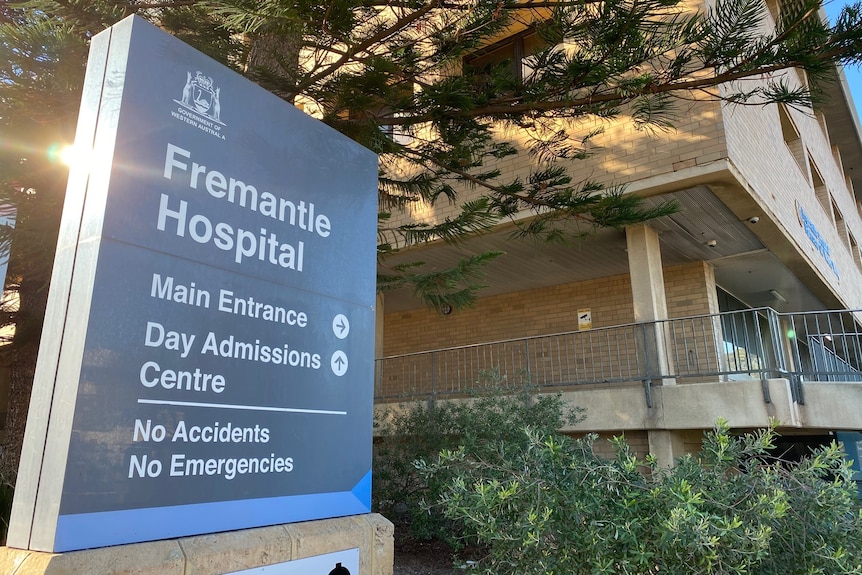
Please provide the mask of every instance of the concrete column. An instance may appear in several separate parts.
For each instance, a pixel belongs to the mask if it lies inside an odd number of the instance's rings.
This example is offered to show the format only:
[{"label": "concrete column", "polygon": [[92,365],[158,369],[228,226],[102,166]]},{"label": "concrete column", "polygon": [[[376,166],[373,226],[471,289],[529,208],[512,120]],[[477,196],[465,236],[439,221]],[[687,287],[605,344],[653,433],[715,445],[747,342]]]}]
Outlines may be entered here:
[{"label": "concrete column", "polygon": [[[658,233],[652,228],[644,224],[626,227],[626,232],[631,286],[632,288],[634,318],[636,322],[649,322],[667,319],[668,315]],[[644,353],[648,360],[649,371],[653,374],[664,375],[670,373],[664,343],[667,340],[663,324],[656,324],[655,328],[647,329]],[[673,384],[673,380],[665,380],[664,384]]]},{"label": "concrete column", "polygon": [[[667,319],[668,315],[659,238],[656,230],[645,224],[626,227],[626,234],[633,301],[634,318],[636,322],[649,322]],[[649,452],[656,457],[660,467],[668,468],[673,466],[676,459],[684,454],[684,444],[680,435],[672,430],[653,429],[648,431]],[[665,324],[656,324],[645,332],[645,351],[649,358],[649,368],[652,373],[662,375],[670,373],[664,342],[668,339]],[[653,422],[662,421],[662,405],[654,405],[650,418]],[[676,382],[670,378],[662,378],[662,385],[672,385]]]},{"label": "concrete column", "polygon": [[662,468],[670,468],[674,466],[676,459],[682,456],[685,452],[684,441],[682,435],[678,432],[667,430],[649,430],[648,435],[649,452],[657,459],[658,466]]},{"label": "concrete column", "polygon": [[658,233],[652,228],[644,224],[626,227],[626,235],[630,275],[633,296],[634,318],[637,322],[660,320],[667,318],[667,308]]},{"label": "concrete column", "polygon": [[717,286],[715,278],[715,273],[714,266],[708,262],[703,262],[705,273],[705,285],[707,292],[709,311],[710,314],[718,314],[720,310],[718,301]]}]

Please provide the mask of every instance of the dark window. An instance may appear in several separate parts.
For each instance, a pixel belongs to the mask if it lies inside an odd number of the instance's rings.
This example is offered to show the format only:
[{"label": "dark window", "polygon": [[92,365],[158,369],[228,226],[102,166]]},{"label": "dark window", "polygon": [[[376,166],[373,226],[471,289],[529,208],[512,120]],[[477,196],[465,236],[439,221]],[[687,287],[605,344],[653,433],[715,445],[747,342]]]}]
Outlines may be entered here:
[{"label": "dark window", "polygon": [[533,71],[527,58],[546,46],[534,29],[531,28],[509,37],[503,41],[499,42],[480,50],[464,59],[464,73],[477,77],[479,83],[488,84],[493,69],[508,68],[514,81],[522,82],[529,78]]}]

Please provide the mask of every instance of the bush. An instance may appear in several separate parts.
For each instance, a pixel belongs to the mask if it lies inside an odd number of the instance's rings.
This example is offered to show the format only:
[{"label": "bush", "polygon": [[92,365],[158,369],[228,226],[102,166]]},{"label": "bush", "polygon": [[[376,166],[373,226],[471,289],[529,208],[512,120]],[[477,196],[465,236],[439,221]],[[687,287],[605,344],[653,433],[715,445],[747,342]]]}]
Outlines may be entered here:
[{"label": "bush", "polygon": [[423,468],[430,483],[446,481],[438,502],[445,516],[457,525],[463,542],[483,546],[484,558],[468,566],[473,572],[500,575],[656,574],[862,574],[862,519],[851,474],[837,445],[825,446],[800,463],[786,463],[769,457],[775,435],[774,428],[735,438],[723,422],[705,436],[701,454],[681,458],[672,470],[658,469],[653,459],[638,460],[621,439],[615,440],[617,457],[603,460],[593,453],[594,436],[578,440],[534,429],[524,429],[516,442],[499,442],[480,456],[468,447],[445,451],[434,463]]},{"label": "bush", "polygon": [[[559,395],[532,396],[529,392],[512,393],[498,389],[466,400],[434,403],[416,402],[395,405],[375,421],[381,439],[375,444],[373,495],[373,507],[395,523],[399,533],[405,533],[417,538],[450,540],[452,525],[434,504],[448,486],[449,479],[442,469],[432,477],[422,473],[424,462],[434,459],[442,450],[460,447],[471,457],[481,459],[488,453],[513,443],[523,428],[528,427],[544,434],[555,433],[565,425],[577,421],[577,411],[566,407]],[[483,374],[495,383],[500,383],[500,377],[494,373]]]}]

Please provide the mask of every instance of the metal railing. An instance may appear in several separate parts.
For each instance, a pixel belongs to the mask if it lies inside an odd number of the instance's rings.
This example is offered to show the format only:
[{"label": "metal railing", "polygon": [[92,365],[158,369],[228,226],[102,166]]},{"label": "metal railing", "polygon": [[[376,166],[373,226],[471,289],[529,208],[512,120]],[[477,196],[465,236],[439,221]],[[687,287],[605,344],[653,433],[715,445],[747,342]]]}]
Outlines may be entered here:
[{"label": "metal railing", "polygon": [[[862,382],[862,310],[847,310],[781,314],[770,308],[760,308],[515,339],[386,357],[376,361],[375,398],[379,400],[467,395],[490,389],[535,387],[559,389],[590,384],[622,384],[638,382],[645,384],[648,392],[652,384],[671,379],[681,383],[708,380],[788,378],[791,382],[795,400],[803,403],[802,382],[841,381]],[[764,399],[769,402],[768,389],[764,383]]]}]

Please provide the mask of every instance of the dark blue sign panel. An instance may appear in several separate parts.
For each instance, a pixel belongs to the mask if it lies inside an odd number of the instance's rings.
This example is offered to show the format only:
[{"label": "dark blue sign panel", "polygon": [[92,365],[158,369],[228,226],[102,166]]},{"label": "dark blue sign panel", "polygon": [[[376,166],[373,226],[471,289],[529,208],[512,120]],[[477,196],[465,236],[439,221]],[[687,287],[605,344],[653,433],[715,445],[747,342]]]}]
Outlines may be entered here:
[{"label": "dark blue sign panel", "polygon": [[[369,512],[375,305],[376,157],[365,149],[142,20],[130,18],[94,40],[94,47],[109,42],[94,138],[96,156],[83,203],[68,310],[40,479],[57,492],[43,495],[54,511],[42,510],[37,496],[28,547],[61,551]],[[68,338],[84,336],[77,364],[65,357]],[[53,430],[55,416],[70,409],[68,434]],[[82,307],[87,309],[84,335],[69,328]],[[65,469],[51,468],[50,450],[65,450]],[[80,365],[76,380],[64,381],[64,366]],[[72,406],[57,405],[64,392],[75,399]],[[75,286],[90,274],[91,289]]]}]

